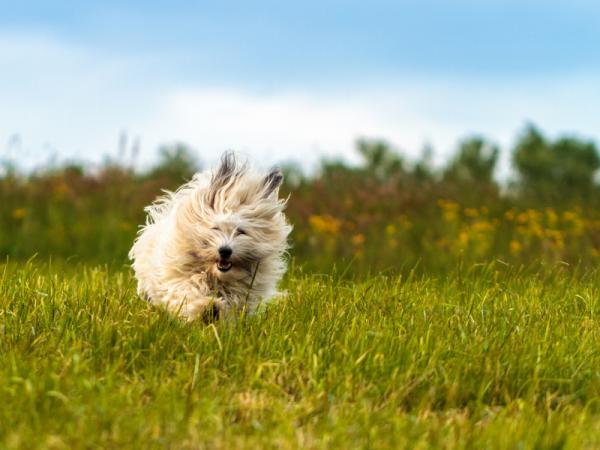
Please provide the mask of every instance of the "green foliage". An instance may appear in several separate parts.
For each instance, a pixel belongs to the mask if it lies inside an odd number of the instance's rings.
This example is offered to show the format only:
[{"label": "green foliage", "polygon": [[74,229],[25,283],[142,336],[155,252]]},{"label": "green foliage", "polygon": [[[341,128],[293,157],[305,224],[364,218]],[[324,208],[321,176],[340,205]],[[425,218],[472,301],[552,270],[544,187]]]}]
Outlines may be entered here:
[{"label": "green foliage", "polygon": [[359,139],[356,145],[357,150],[364,160],[363,166],[364,170],[379,181],[386,181],[399,174],[403,173],[404,165],[403,160],[398,153],[391,148],[389,144],[384,141],[378,140]]},{"label": "green foliage", "polygon": [[169,146],[164,146],[159,149],[160,160],[156,166],[149,171],[148,176],[151,178],[160,177],[172,180],[180,180],[181,183],[190,180],[194,173],[201,169],[197,159],[193,153],[188,147],[181,143],[177,143]]},{"label": "green foliage", "polygon": [[435,170],[432,166],[432,160],[434,151],[432,147],[428,144],[423,147],[420,159],[415,163],[412,173],[412,175],[415,181],[420,184],[426,183],[430,183],[436,180],[437,176]]},{"label": "green foliage", "polygon": [[182,323],[136,298],[131,273],[71,264],[45,268],[29,264],[0,267],[0,404],[0,447],[10,449],[35,448],[517,448],[596,448],[600,445],[598,397],[600,393],[598,340],[600,331],[598,272],[578,274],[562,266],[535,274],[525,273],[499,263],[465,269],[462,265],[449,277],[379,276],[349,283],[334,276],[306,275],[294,270],[284,283],[289,296],[254,317],[209,326]]},{"label": "green foliage", "polygon": [[302,185],[307,181],[306,177],[299,165],[292,163],[288,163],[280,166],[285,181],[287,185],[294,189],[298,188]]},{"label": "green foliage", "polygon": [[489,143],[482,137],[472,137],[462,141],[459,146],[456,156],[450,162],[444,173],[444,177],[448,180],[468,183],[483,184],[490,184],[494,183],[493,176],[499,154],[499,150],[497,146]]},{"label": "green foliage", "polygon": [[522,135],[516,146],[513,156],[513,162],[518,172],[519,180],[518,186],[524,194],[539,200],[547,202],[576,199],[588,201],[596,189],[594,182],[595,175],[600,165],[600,158],[595,144],[568,137],[561,138],[553,142],[549,141],[534,126],[529,126]]}]

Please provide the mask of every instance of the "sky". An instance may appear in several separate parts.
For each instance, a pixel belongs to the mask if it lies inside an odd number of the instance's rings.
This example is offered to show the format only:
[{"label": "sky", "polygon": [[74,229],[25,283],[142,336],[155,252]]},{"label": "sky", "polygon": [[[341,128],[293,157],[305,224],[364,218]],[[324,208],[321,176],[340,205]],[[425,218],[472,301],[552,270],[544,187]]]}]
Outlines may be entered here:
[{"label": "sky", "polygon": [[410,158],[418,158],[426,144],[434,148],[434,162],[442,165],[464,136],[482,134],[504,149],[500,171],[508,174],[509,160],[508,150],[526,123],[534,123],[550,137],[568,134],[600,142],[600,2],[579,0],[395,1],[226,1],[214,2],[168,1],[38,1],[0,2],[0,157],[15,159],[25,169],[70,160],[99,164],[109,156],[143,168],[156,161],[158,147],[180,141],[192,147],[205,166],[214,163],[225,149],[237,150],[263,166],[293,161],[310,170],[324,157],[340,157],[352,163],[358,159],[353,144],[358,137],[384,138]]}]

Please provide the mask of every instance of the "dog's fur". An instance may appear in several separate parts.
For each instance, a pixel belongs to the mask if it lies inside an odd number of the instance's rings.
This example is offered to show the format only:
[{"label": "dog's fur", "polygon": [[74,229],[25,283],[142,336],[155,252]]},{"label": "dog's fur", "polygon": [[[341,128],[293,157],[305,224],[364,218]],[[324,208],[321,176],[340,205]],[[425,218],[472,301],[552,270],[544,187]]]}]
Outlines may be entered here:
[{"label": "dog's fur", "polygon": [[[225,153],[217,170],[198,173],[175,192],[168,192],[146,208],[147,218],[129,254],[138,284],[138,294],[152,303],[161,306],[190,320],[218,316],[228,316],[242,310],[253,312],[261,301],[266,301],[276,293],[276,286],[286,269],[285,254],[288,248],[287,239],[291,229],[283,213],[287,200],[278,199],[278,191],[283,179],[281,172],[275,169],[263,175],[238,160],[233,153]],[[230,258],[222,258],[223,250],[227,246],[232,252]]]}]

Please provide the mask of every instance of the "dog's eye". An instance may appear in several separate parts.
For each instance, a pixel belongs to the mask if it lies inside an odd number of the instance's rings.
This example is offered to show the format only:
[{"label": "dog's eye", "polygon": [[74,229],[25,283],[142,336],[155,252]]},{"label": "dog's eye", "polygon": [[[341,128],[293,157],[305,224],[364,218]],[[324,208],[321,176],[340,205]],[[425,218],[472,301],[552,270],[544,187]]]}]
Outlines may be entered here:
[{"label": "dog's eye", "polygon": [[239,227],[236,231],[236,234],[239,235],[245,235],[247,234],[245,230],[240,228]]},{"label": "dog's eye", "polygon": [[220,228],[218,226],[215,226],[211,227],[211,230],[220,231]]}]

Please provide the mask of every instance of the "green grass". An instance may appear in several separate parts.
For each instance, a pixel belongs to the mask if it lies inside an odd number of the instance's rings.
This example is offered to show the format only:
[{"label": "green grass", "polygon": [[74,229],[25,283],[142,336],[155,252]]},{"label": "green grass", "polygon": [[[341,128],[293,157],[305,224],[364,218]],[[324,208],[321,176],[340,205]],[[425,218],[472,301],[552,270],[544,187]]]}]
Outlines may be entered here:
[{"label": "green grass", "polygon": [[130,272],[83,266],[28,264],[0,265],[0,448],[432,448],[598,448],[600,444],[600,272],[579,273],[573,268],[558,266],[534,274],[495,263],[457,271],[450,276],[374,277],[356,283],[333,276],[304,275],[298,268],[286,277],[287,299],[235,324],[187,325],[136,299]]}]

